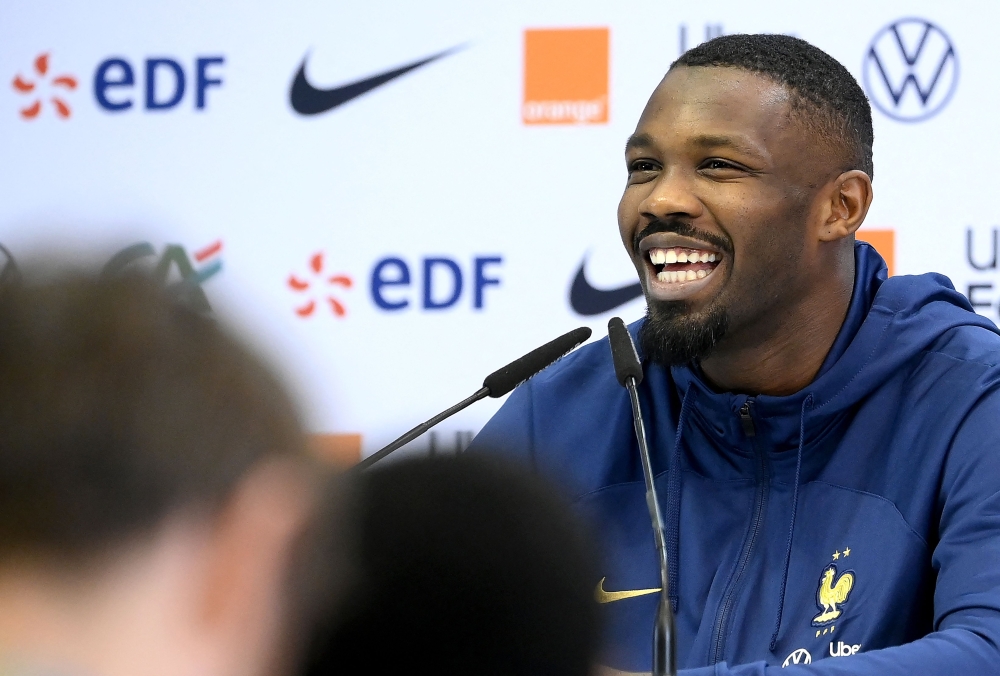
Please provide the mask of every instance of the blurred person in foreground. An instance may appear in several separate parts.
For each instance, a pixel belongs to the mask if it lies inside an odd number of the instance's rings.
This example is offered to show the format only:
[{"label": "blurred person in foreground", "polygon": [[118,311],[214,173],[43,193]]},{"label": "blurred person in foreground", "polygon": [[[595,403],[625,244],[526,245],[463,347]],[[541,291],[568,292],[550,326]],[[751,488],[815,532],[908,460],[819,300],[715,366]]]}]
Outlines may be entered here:
[{"label": "blurred person in foreground", "polygon": [[[846,67],[813,45],[787,35],[728,35],[703,43],[680,56],[656,87],[625,146],[625,186],[618,210],[619,233],[646,295],[647,316],[630,327],[641,347],[645,376],[640,388],[666,529],[679,665],[698,675],[932,676],[1000,673],[1000,338],[996,325],[977,313],[946,277],[934,274],[889,277],[881,255],[854,236],[872,205],[873,132],[870,105]],[[516,390],[472,445],[516,456],[567,485],[600,534],[608,566],[593,583],[610,634],[606,664],[627,671],[648,671],[659,579],[628,395],[616,380],[606,340],[582,348]],[[928,182],[913,186],[914,201],[956,199],[933,191],[933,173],[945,169],[929,165]]]},{"label": "blurred person in foreground", "polygon": [[137,275],[113,279],[69,273],[0,288],[0,673],[101,676],[256,676],[280,673],[294,658],[292,617],[306,607],[294,586],[312,578],[304,538],[325,503],[318,499],[320,480],[301,454],[304,435],[289,397],[274,375],[212,321],[168,299],[151,281]]},{"label": "blurred person in foreground", "polygon": [[431,673],[452,676],[586,676],[591,672],[598,646],[597,607],[592,598],[593,551],[575,516],[550,484],[515,466],[487,458],[460,456],[400,461],[377,467],[355,479],[353,520],[358,542],[356,584],[333,619],[313,634],[306,676]]}]

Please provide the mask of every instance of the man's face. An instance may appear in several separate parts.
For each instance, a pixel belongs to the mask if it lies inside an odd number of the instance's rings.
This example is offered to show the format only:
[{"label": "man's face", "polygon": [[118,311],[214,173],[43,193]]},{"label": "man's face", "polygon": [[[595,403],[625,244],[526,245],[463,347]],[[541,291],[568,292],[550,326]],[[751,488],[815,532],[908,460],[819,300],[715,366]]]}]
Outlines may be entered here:
[{"label": "man's face", "polygon": [[669,73],[651,97],[626,148],[628,182],[617,211],[622,240],[637,269],[648,304],[648,317],[642,338],[645,351],[656,362],[681,363],[705,356],[721,341],[762,339],[779,311],[807,290],[805,280],[812,257],[807,243],[810,200],[825,176],[816,167],[828,164],[811,157],[819,147],[791,111],[788,91],[780,84],[740,69],[715,67],[678,67]]}]

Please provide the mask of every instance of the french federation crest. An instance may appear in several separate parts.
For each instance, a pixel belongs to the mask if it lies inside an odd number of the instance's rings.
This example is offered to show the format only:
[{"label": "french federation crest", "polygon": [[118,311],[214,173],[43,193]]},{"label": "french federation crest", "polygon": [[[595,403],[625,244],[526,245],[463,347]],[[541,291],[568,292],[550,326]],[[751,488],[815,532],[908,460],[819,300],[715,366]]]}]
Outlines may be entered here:
[{"label": "french federation crest", "polygon": [[838,577],[836,565],[832,564],[823,571],[817,593],[817,605],[823,611],[812,619],[812,625],[817,627],[826,625],[834,621],[841,616],[842,612],[839,606],[846,603],[854,585],[855,575],[853,571],[846,571]]}]

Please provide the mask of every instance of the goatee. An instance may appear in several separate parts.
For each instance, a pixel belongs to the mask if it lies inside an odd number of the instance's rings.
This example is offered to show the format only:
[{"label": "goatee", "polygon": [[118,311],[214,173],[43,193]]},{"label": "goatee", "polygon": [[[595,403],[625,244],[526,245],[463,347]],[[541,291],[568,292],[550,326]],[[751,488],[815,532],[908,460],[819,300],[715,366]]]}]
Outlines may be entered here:
[{"label": "goatee", "polygon": [[729,323],[728,313],[721,307],[710,307],[703,313],[691,315],[685,301],[661,301],[648,303],[646,318],[639,331],[640,344],[644,356],[655,363],[667,366],[683,365],[707,357],[726,333]]}]

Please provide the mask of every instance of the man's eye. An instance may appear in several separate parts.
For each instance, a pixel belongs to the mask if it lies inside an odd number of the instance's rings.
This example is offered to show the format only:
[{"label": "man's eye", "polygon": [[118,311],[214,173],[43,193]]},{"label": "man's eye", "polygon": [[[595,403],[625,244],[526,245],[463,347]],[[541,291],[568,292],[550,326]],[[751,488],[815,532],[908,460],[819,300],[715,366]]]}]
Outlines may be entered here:
[{"label": "man's eye", "polygon": [[733,169],[738,169],[740,168],[724,160],[713,159],[707,161],[702,165],[704,169],[714,170]]},{"label": "man's eye", "polygon": [[718,177],[734,177],[752,172],[746,167],[740,164],[727,160],[715,158],[711,158],[703,161],[701,165],[698,167],[699,171],[710,172]]},{"label": "man's eye", "polygon": [[637,160],[629,165],[629,173],[653,171],[656,171],[656,166],[653,162],[645,160]]}]

